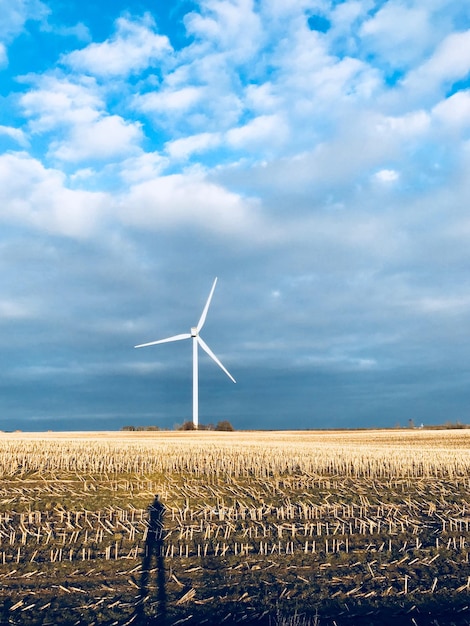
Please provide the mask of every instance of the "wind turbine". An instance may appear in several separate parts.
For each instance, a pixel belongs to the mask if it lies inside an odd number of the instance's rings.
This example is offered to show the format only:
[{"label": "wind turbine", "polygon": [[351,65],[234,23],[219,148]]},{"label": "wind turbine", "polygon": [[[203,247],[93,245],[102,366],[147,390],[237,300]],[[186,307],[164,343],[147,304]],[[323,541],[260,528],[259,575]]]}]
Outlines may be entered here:
[{"label": "wind turbine", "polygon": [[135,348],[140,348],[170,342],[193,338],[193,424],[196,430],[198,427],[198,344],[208,354],[233,382],[236,383],[236,381],[200,336],[200,332],[205,322],[207,314],[217,282],[217,278],[215,278],[213,285],[206,303],[203,310],[197,326],[191,328],[190,333],[184,333],[159,340],[137,345]]}]

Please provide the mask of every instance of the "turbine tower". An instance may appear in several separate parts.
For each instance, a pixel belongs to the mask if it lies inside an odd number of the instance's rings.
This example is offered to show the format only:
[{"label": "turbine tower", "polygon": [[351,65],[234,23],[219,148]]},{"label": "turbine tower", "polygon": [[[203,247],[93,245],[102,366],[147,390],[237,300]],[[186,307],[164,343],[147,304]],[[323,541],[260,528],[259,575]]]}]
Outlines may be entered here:
[{"label": "turbine tower", "polygon": [[207,314],[217,282],[217,278],[215,278],[213,285],[206,303],[203,310],[197,326],[191,328],[190,333],[184,333],[159,340],[137,345],[135,348],[140,348],[170,342],[192,338],[193,346],[193,424],[196,430],[198,426],[198,344],[208,354],[233,382],[236,383],[236,381],[200,336],[200,332],[205,322]]}]

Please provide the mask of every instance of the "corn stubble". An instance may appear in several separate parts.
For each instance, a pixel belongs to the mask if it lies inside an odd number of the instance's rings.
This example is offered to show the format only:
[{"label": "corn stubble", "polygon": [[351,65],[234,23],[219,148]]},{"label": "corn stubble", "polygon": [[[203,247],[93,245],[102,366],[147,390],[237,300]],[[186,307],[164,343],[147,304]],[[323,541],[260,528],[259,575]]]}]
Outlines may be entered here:
[{"label": "corn stubble", "polygon": [[[1,433],[0,443],[0,624],[89,624],[190,623],[293,623],[295,619],[312,624],[373,623],[395,618],[404,624],[469,623],[470,586],[469,543],[470,431],[393,431],[233,433],[196,432],[182,433]],[[165,508],[162,533],[156,542],[150,507],[157,493]]]}]

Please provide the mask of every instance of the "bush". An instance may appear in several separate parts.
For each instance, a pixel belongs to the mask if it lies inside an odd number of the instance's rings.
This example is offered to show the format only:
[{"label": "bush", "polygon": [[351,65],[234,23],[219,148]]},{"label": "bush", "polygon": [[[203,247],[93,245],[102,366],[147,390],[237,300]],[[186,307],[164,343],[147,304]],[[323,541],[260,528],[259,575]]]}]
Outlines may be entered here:
[{"label": "bush", "polygon": [[199,424],[198,426],[198,430],[208,431],[212,431],[215,430],[214,424],[210,423],[206,424]]},{"label": "bush", "polygon": [[218,422],[215,428],[216,431],[234,431],[234,429],[231,423],[227,420],[223,420]]}]

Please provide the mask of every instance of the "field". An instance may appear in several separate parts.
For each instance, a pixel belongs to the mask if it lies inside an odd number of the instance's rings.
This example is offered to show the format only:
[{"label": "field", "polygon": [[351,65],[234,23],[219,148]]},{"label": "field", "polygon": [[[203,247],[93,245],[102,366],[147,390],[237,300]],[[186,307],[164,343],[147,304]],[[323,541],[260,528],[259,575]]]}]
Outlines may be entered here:
[{"label": "field", "polygon": [[69,624],[84,625],[253,623],[330,626],[348,624],[450,625],[470,623],[469,525],[470,521],[470,430],[396,430],[380,431],[236,433],[194,432],[47,433],[0,433],[0,624],[51,625]]}]

